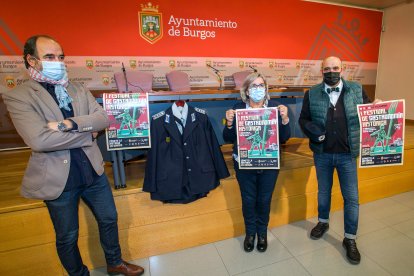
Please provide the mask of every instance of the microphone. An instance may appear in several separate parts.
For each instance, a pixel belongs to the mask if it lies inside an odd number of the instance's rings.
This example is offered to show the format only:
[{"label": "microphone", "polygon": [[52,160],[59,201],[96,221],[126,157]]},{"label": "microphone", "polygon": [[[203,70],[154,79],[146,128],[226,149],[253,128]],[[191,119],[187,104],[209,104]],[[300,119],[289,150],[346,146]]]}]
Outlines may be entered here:
[{"label": "microphone", "polygon": [[125,90],[126,88],[125,92],[128,92],[128,82],[125,68],[123,62],[122,63],[122,69],[125,81]]},{"label": "microphone", "polygon": [[252,65],[247,66],[255,72],[253,73],[257,73],[258,72],[256,68],[251,66]]},{"label": "microphone", "polygon": [[220,73],[220,70],[219,70],[208,64],[205,64],[209,67],[214,70],[214,73],[218,76],[220,84],[219,89],[220,90],[224,90],[223,85],[222,81],[223,83],[223,81],[222,77]]},{"label": "microphone", "polygon": [[125,86],[126,90],[125,92],[129,93],[128,86],[128,85],[132,85],[131,86],[139,88],[140,90],[142,90],[140,91],[145,93],[145,92],[142,87],[136,84],[129,83],[127,78],[125,66],[124,68],[124,65],[122,61],[122,69],[125,81]]},{"label": "microphone", "polygon": [[208,64],[205,64],[216,72],[215,73],[221,72],[219,70]]}]

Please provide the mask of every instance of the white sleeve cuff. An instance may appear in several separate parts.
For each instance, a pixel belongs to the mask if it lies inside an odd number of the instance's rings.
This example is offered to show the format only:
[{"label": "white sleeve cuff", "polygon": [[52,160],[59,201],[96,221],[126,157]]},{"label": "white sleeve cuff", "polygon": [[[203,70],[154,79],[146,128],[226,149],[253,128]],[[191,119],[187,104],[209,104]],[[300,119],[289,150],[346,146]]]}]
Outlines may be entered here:
[{"label": "white sleeve cuff", "polygon": [[282,125],[287,125],[289,122],[290,121],[288,117],[288,119],[286,123],[283,122],[283,119],[282,121]]}]

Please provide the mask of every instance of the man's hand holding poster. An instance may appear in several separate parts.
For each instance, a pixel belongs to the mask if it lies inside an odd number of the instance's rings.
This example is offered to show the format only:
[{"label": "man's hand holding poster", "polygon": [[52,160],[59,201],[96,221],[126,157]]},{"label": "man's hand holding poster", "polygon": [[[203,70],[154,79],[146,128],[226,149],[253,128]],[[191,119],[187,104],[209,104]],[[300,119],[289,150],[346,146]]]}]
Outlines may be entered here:
[{"label": "man's hand holding poster", "polygon": [[107,150],[121,150],[126,149],[149,148],[150,144],[149,114],[148,109],[148,98],[147,93],[103,93],[103,106],[107,113],[110,121],[110,125],[106,130]]},{"label": "man's hand holding poster", "polygon": [[359,166],[360,168],[380,166],[403,165],[404,144],[405,116],[405,104],[404,100],[395,100],[393,101],[386,101],[375,104],[365,104],[357,106],[361,130],[360,135],[361,144],[360,145],[360,159]]},{"label": "man's hand holding poster", "polygon": [[278,112],[277,108],[260,108],[258,109],[244,109],[236,110],[236,127],[238,147],[238,161],[240,169],[279,169],[280,165],[279,139],[278,134]]}]

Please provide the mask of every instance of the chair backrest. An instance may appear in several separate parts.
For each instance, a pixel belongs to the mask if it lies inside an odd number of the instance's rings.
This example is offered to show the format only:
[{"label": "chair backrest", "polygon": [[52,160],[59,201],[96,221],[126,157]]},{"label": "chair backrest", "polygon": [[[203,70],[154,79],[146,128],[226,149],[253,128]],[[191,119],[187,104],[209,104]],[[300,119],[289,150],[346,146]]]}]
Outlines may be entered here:
[{"label": "chair backrest", "polygon": [[115,81],[119,92],[142,92],[142,90],[146,92],[150,91],[152,90],[153,74],[151,73],[136,71],[128,71],[127,70],[126,75],[128,82],[128,90],[130,91],[124,91],[126,90],[126,86],[125,77],[123,72],[118,72],[114,74]]},{"label": "chair backrest", "polygon": [[244,81],[247,77],[249,75],[253,72],[251,71],[248,70],[244,71],[240,71],[232,74],[234,81],[235,85],[235,89],[238,90],[240,89]]},{"label": "chair backrest", "polygon": [[180,71],[172,71],[166,74],[166,76],[167,82],[171,91],[190,91],[191,89],[188,74],[184,72]]}]

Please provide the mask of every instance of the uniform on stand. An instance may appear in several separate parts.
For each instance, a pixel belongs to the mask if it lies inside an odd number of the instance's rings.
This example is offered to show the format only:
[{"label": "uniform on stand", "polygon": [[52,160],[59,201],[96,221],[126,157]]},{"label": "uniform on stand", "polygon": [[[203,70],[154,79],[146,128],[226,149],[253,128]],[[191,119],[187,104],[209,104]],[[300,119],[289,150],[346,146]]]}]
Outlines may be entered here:
[{"label": "uniform on stand", "polygon": [[220,184],[220,179],[230,176],[214,131],[207,115],[204,110],[192,107],[183,102],[182,106],[176,102],[168,109],[153,116],[151,123],[151,148],[148,153],[143,190],[151,193],[151,199],[161,201],[165,203],[189,203],[205,196]]}]

